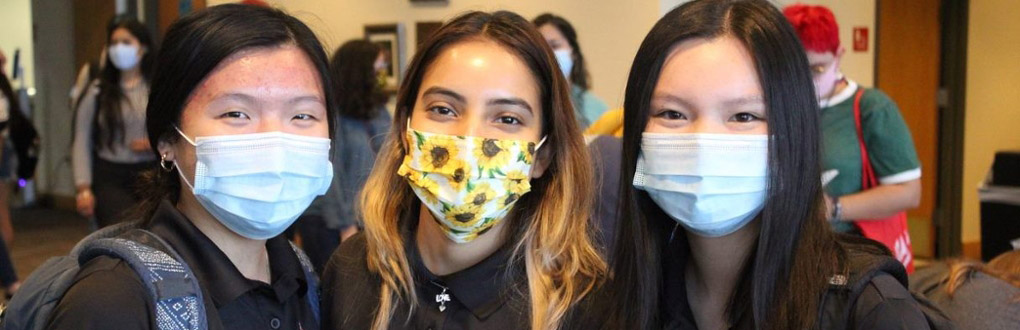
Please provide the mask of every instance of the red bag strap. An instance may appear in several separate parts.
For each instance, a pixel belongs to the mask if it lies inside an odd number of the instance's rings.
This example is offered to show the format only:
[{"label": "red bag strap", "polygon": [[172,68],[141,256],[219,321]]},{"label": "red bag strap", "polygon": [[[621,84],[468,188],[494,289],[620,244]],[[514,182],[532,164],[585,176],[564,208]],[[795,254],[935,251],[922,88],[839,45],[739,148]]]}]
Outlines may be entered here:
[{"label": "red bag strap", "polygon": [[865,90],[859,87],[855,95],[854,105],[853,110],[858,141],[860,150],[862,165],[862,190],[871,188],[877,186],[878,182],[870,161],[870,159],[864,139],[863,135],[860,103]]}]

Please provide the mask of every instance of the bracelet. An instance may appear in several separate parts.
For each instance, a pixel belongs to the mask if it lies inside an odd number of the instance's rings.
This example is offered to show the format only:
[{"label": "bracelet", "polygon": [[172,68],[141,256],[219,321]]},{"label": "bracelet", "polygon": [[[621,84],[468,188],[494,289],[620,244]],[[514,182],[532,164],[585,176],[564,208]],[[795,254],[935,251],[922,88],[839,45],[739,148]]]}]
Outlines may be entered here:
[{"label": "bracelet", "polygon": [[838,197],[829,197],[831,202],[832,208],[832,213],[831,211],[829,222],[839,222],[842,218],[843,209]]}]

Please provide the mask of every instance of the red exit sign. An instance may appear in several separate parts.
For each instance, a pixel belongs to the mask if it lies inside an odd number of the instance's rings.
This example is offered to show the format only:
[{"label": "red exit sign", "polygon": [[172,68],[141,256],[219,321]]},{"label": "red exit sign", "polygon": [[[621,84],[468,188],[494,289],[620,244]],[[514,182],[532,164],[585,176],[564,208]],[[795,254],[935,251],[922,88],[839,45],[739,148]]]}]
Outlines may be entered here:
[{"label": "red exit sign", "polygon": [[856,52],[864,52],[868,51],[869,39],[868,27],[853,27],[853,50]]}]

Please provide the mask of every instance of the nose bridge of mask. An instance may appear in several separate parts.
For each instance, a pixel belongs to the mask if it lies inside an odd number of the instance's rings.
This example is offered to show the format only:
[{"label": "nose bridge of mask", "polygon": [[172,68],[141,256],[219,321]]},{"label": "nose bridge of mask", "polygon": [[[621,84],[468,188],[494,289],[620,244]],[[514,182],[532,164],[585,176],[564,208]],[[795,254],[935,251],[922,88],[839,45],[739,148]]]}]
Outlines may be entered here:
[{"label": "nose bridge of mask", "polygon": [[[412,132],[416,132],[425,133],[434,136],[448,136],[452,137],[456,135],[448,135],[436,133],[430,133],[417,130],[410,127],[410,118],[407,119],[406,126],[406,130],[409,134]],[[541,140],[536,144],[534,151],[535,155],[537,155],[538,150],[543,146],[546,141],[548,136],[543,136]],[[522,142],[522,145],[525,146],[529,143],[522,140],[508,140],[511,141],[517,141]],[[468,136],[464,136],[467,138],[479,138],[481,137]]]},{"label": "nose bridge of mask", "polygon": [[768,137],[764,135],[733,135],[717,134],[665,135],[645,133],[643,138],[639,163],[645,174],[658,175],[688,175],[734,177],[760,177],[766,175],[768,159]]}]

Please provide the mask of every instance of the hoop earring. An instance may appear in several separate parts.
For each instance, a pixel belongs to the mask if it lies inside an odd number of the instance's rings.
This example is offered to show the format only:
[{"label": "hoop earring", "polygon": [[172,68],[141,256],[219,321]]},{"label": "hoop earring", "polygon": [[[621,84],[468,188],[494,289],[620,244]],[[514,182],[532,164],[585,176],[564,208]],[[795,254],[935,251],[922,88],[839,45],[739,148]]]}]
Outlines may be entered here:
[{"label": "hoop earring", "polygon": [[164,153],[161,155],[160,166],[165,172],[171,172],[175,166],[173,162],[171,161],[167,161],[166,159],[167,157],[167,153]]}]

